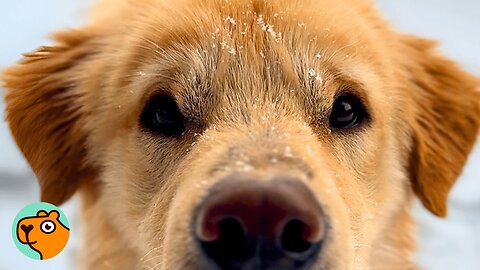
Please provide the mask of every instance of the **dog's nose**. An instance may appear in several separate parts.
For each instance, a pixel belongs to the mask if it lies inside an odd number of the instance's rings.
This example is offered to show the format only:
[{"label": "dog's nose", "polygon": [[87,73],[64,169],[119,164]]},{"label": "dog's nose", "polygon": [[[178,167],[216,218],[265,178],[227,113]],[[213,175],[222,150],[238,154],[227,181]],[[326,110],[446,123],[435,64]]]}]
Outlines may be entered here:
[{"label": "dog's nose", "polygon": [[221,269],[304,269],[315,261],[326,235],[326,219],[322,210],[313,193],[300,181],[292,179],[281,179],[269,181],[227,180],[222,181],[213,187],[210,193],[198,209],[195,221],[195,235],[208,261]]}]

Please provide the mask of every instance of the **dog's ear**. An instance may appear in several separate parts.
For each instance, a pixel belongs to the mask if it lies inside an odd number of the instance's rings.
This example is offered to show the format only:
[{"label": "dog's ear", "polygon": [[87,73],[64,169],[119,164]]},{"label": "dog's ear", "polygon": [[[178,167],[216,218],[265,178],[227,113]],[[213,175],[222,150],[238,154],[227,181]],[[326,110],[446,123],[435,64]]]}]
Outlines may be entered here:
[{"label": "dog's ear", "polygon": [[402,43],[404,47],[402,61],[410,78],[406,84],[410,95],[414,100],[414,113],[411,122],[413,133],[413,149],[410,166],[413,189],[426,208],[438,216],[446,216],[448,194],[454,183],[459,176],[470,152],[475,142],[479,131],[480,115],[480,103],[479,80],[465,72],[456,64],[442,57],[435,49],[435,44],[430,41],[404,35]]},{"label": "dog's ear", "polygon": [[32,53],[24,54],[24,58],[18,63],[4,72],[3,77],[6,90],[6,107],[7,119],[14,138],[31,166],[40,183],[42,200],[58,205],[68,199],[85,179],[91,179],[95,173],[95,169],[86,162],[86,133],[83,128],[85,117],[81,101],[84,94],[80,89],[82,78],[86,72],[86,64],[97,50],[95,41],[91,31],[85,30],[76,30],[58,34],[53,37],[57,44],[50,47],[42,47]]}]

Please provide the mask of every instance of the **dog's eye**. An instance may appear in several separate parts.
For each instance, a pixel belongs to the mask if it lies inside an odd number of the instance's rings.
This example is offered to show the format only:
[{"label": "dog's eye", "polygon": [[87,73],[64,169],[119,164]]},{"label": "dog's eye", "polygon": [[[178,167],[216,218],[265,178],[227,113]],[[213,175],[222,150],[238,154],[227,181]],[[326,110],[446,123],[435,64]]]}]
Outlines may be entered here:
[{"label": "dog's eye", "polygon": [[55,223],[51,221],[47,220],[48,221],[43,221],[40,226],[42,232],[49,234],[55,231]]},{"label": "dog's eye", "polygon": [[332,109],[329,120],[329,124],[331,128],[338,129],[347,129],[356,127],[364,121],[366,117],[366,112],[364,107],[361,101],[356,97],[352,95],[342,95],[337,98],[334,103]]},{"label": "dog's eye", "polygon": [[164,95],[160,95],[152,98],[148,103],[143,112],[141,118],[141,122],[142,126],[156,133],[162,134],[168,136],[178,136],[182,134],[185,130],[184,121],[184,117],[180,111],[178,106],[176,102],[172,97]]}]

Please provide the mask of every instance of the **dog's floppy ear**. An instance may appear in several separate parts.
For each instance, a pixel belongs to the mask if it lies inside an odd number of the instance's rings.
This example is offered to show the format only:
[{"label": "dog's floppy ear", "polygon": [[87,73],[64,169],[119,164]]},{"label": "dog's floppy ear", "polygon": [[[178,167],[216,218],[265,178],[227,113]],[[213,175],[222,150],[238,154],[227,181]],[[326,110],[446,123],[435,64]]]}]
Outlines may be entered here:
[{"label": "dog's floppy ear", "polygon": [[479,80],[465,72],[456,64],[442,57],[435,49],[435,44],[430,41],[404,35],[402,43],[404,47],[403,59],[409,78],[407,85],[410,96],[414,99],[414,112],[411,124],[413,132],[413,151],[410,164],[412,187],[424,206],[437,216],[446,216],[448,194],[455,181],[460,174],[479,132],[480,114],[480,103]]},{"label": "dog's floppy ear", "polygon": [[91,32],[86,30],[73,30],[53,36],[57,45],[49,47],[42,47],[31,53],[25,54],[23,59],[18,63],[4,72],[3,77],[7,91],[6,96],[6,105],[7,120],[15,140],[31,166],[37,177],[41,187],[42,200],[59,205],[70,197],[84,180],[92,177],[95,173],[95,169],[86,162],[86,133],[82,127],[85,120],[85,113],[82,109],[81,99],[84,94],[80,90],[81,81],[86,69],[85,64],[96,51],[94,39]]}]

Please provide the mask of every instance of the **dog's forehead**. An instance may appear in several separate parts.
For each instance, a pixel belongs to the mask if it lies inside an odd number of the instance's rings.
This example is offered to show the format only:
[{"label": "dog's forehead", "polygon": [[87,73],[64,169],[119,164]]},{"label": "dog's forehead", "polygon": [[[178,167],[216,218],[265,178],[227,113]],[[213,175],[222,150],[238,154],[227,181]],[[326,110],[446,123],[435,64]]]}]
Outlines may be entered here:
[{"label": "dog's forehead", "polygon": [[[280,1],[272,3],[265,1],[186,1],[191,4],[153,10],[151,15],[139,19],[141,43],[152,52],[165,55],[175,61],[184,60],[189,67],[196,63],[197,59],[199,63],[212,65],[226,62],[232,64],[253,64],[254,59],[260,64],[269,61],[274,63],[280,60],[297,60],[290,64],[300,67],[312,65],[320,60],[327,62],[341,61],[348,57],[368,58],[372,56],[371,44],[380,42],[371,34],[374,27],[364,15],[352,18],[357,10],[352,7],[344,7],[333,1]],[[207,62],[206,56],[218,62]],[[253,69],[258,68],[257,64],[249,66]],[[235,58],[238,61],[227,61]],[[342,67],[337,63],[332,65]],[[322,6],[316,2],[323,2]]]},{"label": "dog's forehead", "polygon": [[201,115],[206,101],[223,99],[220,104],[233,107],[256,100],[260,101],[281,99],[294,101],[299,95],[311,100],[318,99],[331,100],[343,81],[353,82],[366,88],[375,88],[370,77],[381,76],[383,61],[375,51],[379,42],[375,38],[375,33],[367,19],[351,17],[357,10],[352,6],[343,6],[333,1],[323,1],[322,5],[315,1],[201,1],[183,0],[190,3],[183,5],[160,1],[137,18],[127,40],[131,60],[122,83],[127,86],[134,82],[133,89],[147,89],[142,97],[144,101],[159,89],[167,89],[174,94],[190,112]]}]

